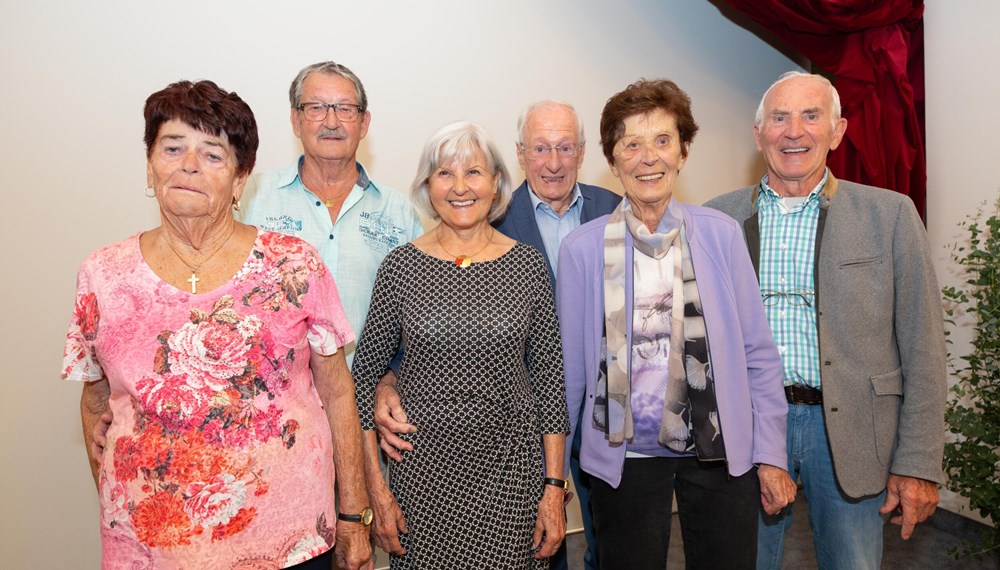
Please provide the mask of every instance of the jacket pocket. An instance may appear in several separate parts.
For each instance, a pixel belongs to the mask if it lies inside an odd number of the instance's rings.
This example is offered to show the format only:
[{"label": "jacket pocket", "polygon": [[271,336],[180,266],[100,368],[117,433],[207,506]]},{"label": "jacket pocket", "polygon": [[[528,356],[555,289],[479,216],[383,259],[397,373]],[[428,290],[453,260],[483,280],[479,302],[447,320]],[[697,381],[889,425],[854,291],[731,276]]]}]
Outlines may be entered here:
[{"label": "jacket pocket", "polygon": [[897,369],[891,372],[870,377],[872,388],[872,417],[874,428],[875,451],[879,461],[883,465],[889,465],[897,443],[898,419],[903,391],[903,380],[901,369]]},{"label": "jacket pocket", "polygon": [[848,269],[849,268],[863,267],[873,265],[879,265],[883,263],[882,256],[875,256],[871,257],[867,257],[845,260],[839,264],[840,268]]}]

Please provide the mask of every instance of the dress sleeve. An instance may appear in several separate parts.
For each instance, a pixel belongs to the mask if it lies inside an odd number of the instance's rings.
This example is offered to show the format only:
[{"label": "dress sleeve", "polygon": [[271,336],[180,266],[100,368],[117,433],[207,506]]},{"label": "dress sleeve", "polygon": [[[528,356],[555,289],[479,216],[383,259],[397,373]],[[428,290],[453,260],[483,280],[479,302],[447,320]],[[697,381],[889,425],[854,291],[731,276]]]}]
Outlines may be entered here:
[{"label": "dress sleeve", "polygon": [[356,336],[343,309],[337,286],[330,272],[323,263],[316,250],[310,246],[304,249],[304,264],[311,269],[308,285],[308,293],[302,297],[302,305],[307,315],[307,338],[312,351],[324,356],[333,355],[342,347],[354,340]]},{"label": "dress sleeve", "polygon": [[553,293],[544,259],[536,253],[536,262],[531,264],[531,282],[535,284],[534,288],[533,313],[530,319],[526,350],[526,362],[535,401],[535,408],[541,433],[545,434],[569,432],[569,424],[567,411],[562,349],[558,320],[556,314]]},{"label": "dress sleeve", "polygon": [[397,280],[399,256],[390,253],[382,263],[376,277],[371,302],[363,330],[353,362],[352,373],[356,386],[356,396],[359,415],[363,430],[374,430],[375,426],[373,417],[374,389],[399,347],[401,335],[401,311]]},{"label": "dress sleeve", "polygon": [[84,262],[79,269],[77,279],[77,291],[74,309],[65,344],[61,376],[64,380],[81,381],[97,381],[104,377],[104,372],[97,358],[95,344],[100,322],[100,312],[97,295],[92,289],[89,269],[93,258]]}]

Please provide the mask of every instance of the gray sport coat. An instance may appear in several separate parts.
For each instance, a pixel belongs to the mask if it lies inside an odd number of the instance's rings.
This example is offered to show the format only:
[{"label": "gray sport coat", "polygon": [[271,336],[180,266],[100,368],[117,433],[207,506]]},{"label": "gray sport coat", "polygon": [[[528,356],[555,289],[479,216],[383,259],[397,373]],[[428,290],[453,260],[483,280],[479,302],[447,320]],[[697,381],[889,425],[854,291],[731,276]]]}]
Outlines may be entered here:
[{"label": "gray sport coat", "polygon": [[[942,303],[924,228],[910,198],[895,192],[835,179],[831,173],[821,196],[815,248],[816,305],[824,415],[838,484],[844,493],[855,498],[877,494],[885,488],[889,473],[941,482],[945,428],[946,366]],[[759,274],[760,234],[756,204],[758,185],[725,194],[705,204],[728,214],[742,224],[753,263]]]}]

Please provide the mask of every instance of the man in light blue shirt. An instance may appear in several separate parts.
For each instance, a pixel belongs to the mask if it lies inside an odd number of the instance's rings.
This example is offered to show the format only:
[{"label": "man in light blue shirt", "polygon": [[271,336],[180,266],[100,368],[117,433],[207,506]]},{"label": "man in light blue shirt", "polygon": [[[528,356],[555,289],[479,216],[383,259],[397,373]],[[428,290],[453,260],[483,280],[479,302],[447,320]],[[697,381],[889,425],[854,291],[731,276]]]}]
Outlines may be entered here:
[{"label": "man in light blue shirt", "polygon": [[[390,187],[372,181],[364,167],[356,159],[357,147],[366,135],[371,118],[363,85],[349,69],[333,62],[323,62],[303,68],[293,82],[289,92],[292,129],[301,141],[304,153],[294,166],[256,174],[247,182],[240,214],[241,221],[269,230],[299,236],[317,248],[336,281],[344,309],[356,334],[360,336],[367,313],[377,270],[386,254],[394,248],[409,242],[423,232],[420,220],[406,197]],[[346,347],[347,364],[352,363],[355,346],[354,342]]]},{"label": "man in light blue shirt", "polygon": [[[372,181],[364,167],[356,160],[358,146],[367,133],[371,118],[363,84],[349,68],[333,62],[321,62],[301,69],[289,89],[291,125],[303,148],[303,154],[293,167],[252,175],[245,188],[240,216],[242,221],[265,229],[298,236],[316,247],[335,279],[342,304],[351,326],[360,337],[367,314],[378,268],[388,252],[422,234],[423,229],[418,216],[406,197],[389,187]],[[399,552],[400,547],[378,539],[382,536],[395,536],[397,527],[403,528],[402,514],[383,481],[378,457],[364,457],[364,467],[370,506],[374,509],[376,526],[383,530],[375,533],[377,544],[384,549]],[[338,532],[364,533],[368,537],[371,511],[367,508],[360,513],[339,513],[347,516],[337,526]],[[348,365],[352,364],[356,341],[345,347]]]}]

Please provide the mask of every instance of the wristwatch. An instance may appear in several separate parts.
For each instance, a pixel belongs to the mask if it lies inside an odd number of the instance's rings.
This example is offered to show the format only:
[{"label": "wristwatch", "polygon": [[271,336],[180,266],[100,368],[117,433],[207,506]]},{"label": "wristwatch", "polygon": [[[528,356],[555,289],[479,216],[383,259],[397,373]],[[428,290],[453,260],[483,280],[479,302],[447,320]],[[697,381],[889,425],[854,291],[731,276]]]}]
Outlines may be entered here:
[{"label": "wristwatch", "polygon": [[349,522],[360,523],[367,527],[372,523],[373,517],[373,510],[369,507],[365,507],[360,514],[353,515],[341,513],[337,513],[338,520]]},{"label": "wristwatch", "polygon": [[568,480],[546,477],[544,480],[545,485],[549,485],[558,487],[568,491]]}]

